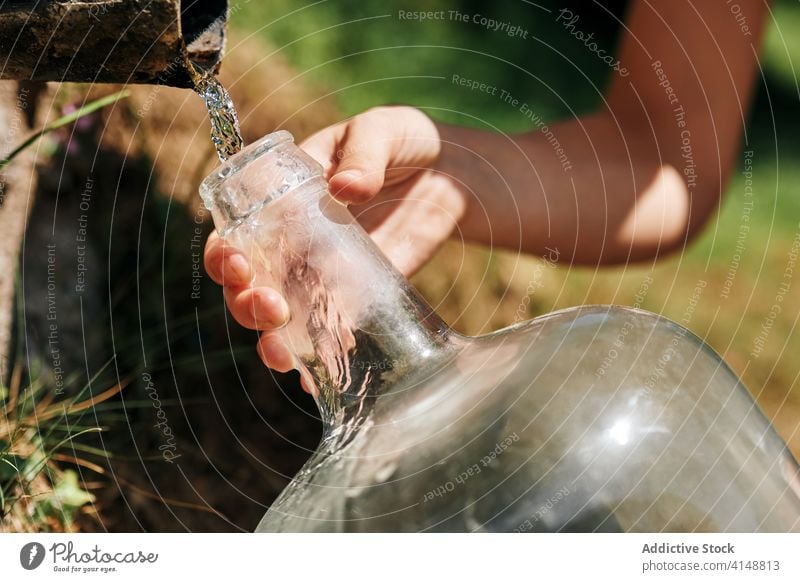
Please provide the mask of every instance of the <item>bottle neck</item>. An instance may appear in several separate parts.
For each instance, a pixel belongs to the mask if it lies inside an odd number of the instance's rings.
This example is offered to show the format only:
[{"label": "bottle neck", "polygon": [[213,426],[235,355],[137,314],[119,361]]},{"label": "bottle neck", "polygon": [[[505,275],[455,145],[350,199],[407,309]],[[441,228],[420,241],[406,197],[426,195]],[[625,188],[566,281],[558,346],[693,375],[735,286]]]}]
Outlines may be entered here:
[{"label": "bottle neck", "polygon": [[[342,281],[337,289],[326,285],[303,313],[297,299],[292,298],[289,303],[294,314],[298,314],[295,329],[288,325],[284,336],[292,347],[311,340],[314,350],[294,352],[301,375],[307,386],[311,387],[327,430],[332,431],[353,425],[366,418],[378,397],[407,388],[412,384],[416,371],[426,369],[445,358],[457,344],[457,337],[408,283],[390,265],[361,259],[358,269],[363,287],[355,291]],[[350,306],[341,297],[359,295],[358,303]],[[320,288],[297,279],[293,287]],[[310,267],[304,275],[316,280],[320,274]]]},{"label": "bottle neck", "polygon": [[288,302],[291,314],[289,322],[277,332],[290,351],[305,383],[315,397],[328,435],[336,435],[363,421],[379,396],[408,385],[414,374],[447,357],[458,345],[458,338],[400,273],[394,268],[344,206],[332,199],[321,176],[314,176],[273,199],[256,203],[246,212],[242,212],[242,187],[221,196],[235,196],[237,213],[233,221],[223,215],[232,206],[219,199],[212,209],[217,227],[228,242],[247,254],[255,273],[253,285],[272,287],[281,292]]},{"label": "bottle neck", "polygon": [[284,339],[293,351],[306,384],[311,386],[325,424],[330,431],[348,426],[366,416],[377,397],[403,387],[412,377],[414,372],[443,357],[453,348],[456,336],[418,293],[384,256],[344,206],[333,200],[324,188],[305,196],[301,191],[286,199],[286,206],[293,205],[303,217],[294,217],[307,226],[310,237],[297,237],[297,231],[290,226],[281,236],[284,250],[293,249],[283,256],[286,269],[282,291],[289,301],[292,319],[283,332]]}]

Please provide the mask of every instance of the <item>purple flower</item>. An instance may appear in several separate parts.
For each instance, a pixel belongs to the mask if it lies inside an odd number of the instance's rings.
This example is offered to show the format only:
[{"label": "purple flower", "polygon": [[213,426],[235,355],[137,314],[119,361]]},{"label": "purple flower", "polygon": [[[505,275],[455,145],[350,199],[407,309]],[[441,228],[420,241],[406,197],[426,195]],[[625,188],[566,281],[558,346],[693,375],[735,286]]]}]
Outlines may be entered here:
[{"label": "purple flower", "polygon": [[[89,114],[81,117],[75,121],[75,130],[78,132],[86,132],[92,128],[94,121],[94,114]],[[67,115],[78,110],[78,107],[74,104],[67,104],[62,109],[62,114]]]}]

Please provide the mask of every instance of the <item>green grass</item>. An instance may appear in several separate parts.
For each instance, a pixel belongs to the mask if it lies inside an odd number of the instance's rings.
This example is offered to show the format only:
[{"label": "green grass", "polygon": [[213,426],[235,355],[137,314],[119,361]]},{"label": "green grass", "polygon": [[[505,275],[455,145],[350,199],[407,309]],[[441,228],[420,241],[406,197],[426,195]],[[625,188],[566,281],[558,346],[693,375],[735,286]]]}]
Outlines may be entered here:
[{"label": "green grass", "polygon": [[84,437],[104,430],[97,423],[98,414],[103,415],[103,403],[123,389],[121,383],[102,391],[93,391],[92,380],[82,386],[74,386],[72,381],[65,381],[65,387],[72,390],[74,396],[60,397],[47,376],[26,375],[18,363],[13,372],[8,386],[0,384],[0,531],[73,531],[76,514],[88,510],[95,497],[87,490],[89,474],[103,474],[103,469],[91,459],[106,454],[88,445]]},{"label": "green grass", "polygon": [[800,10],[797,3],[786,0],[782,0],[774,3],[772,8],[775,20],[769,27],[766,34],[763,51],[763,58],[768,74],[787,89],[796,92],[798,88],[798,73],[800,73],[800,26]]},{"label": "green grass", "polygon": [[[509,131],[522,129],[529,124],[520,113],[495,97],[452,84],[452,75],[458,74],[504,89],[529,102],[544,118],[552,118],[587,109],[597,103],[607,70],[593,62],[592,56],[553,26],[553,15],[522,2],[489,4],[478,10],[461,8],[470,14],[478,13],[522,26],[528,33],[528,39],[515,38],[488,30],[476,24],[449,20],[414,22],[398,18],[398,10],[449,10],[460,4],[451,0],[411,1],[398,6],[373,1],[354,3],[277,1],[267,3],[247,3],[232,12],[232,24],[257,34],[284,52],[306,81],[324,92],[333,92],[343,114],[351,115],[375,105],[389,103],[406,103],[433,109],[433,116],[446,120],[470,123],[468,118],[446,110],[462,112]],[[610,49],[614,42],[613,37],[599,29],[600,38]]]}]

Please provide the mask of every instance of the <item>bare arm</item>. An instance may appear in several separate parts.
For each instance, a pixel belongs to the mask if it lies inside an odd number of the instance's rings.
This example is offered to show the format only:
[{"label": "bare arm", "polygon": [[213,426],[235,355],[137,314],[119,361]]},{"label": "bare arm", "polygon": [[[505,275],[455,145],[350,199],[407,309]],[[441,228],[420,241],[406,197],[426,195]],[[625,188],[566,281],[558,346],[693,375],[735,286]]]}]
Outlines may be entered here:
[{"label": "bare arm", "polygon": [[454,177],[468,205],[460,223],[464,236],[469,240],[542,254],[546,246],[559,249],[562,258],[585,264],[612,263],[646,259],[681,247],[701,227],[719,203],[728,176],[734,167],[757,69],[756,56],[767,6],[760,0],[738,1],[750,29],[747,35],[726,2],[687,2],[683,0],[636,0],[632,3],[618,57],[628,76],[614,72],[603,103],[595,114],[513,136],[439,125],[443,145],[437,168]]}]

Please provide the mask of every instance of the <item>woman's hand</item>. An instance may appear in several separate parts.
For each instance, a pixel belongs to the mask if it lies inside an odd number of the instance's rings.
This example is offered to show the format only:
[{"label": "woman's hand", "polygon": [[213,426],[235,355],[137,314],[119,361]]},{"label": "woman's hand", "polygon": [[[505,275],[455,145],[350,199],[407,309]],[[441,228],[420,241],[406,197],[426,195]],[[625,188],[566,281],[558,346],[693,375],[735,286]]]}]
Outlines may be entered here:
[{"label": "woman's hand", "polygon": [[[454,187],[449,178],[431,169],[442,151],[438,128],[425,114],[415,108],[399,106],[375,108],[339,124],[324,129],[299,145],[322,164],[332,195],[345,203],[356,205],[351,211],[381,249],[404,274],[410,275],[429,259],[440,245],[450,236],[465,210],[466,203],[460,190]],[[236,321],[247,328],[262,331],[258,344],[258,352],[265,365],[284,373],[295,367],[290,352],[274,331],[285,323],[289,316],[287,303],[277,290],[266,288],[252,288],[250,266],[242,253],[224,243],[215,232],[209,236],[205,251],[205,265],[210,278],[224,287],[226,303]]]}]

